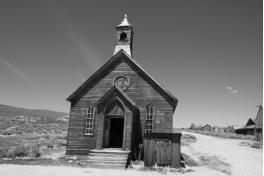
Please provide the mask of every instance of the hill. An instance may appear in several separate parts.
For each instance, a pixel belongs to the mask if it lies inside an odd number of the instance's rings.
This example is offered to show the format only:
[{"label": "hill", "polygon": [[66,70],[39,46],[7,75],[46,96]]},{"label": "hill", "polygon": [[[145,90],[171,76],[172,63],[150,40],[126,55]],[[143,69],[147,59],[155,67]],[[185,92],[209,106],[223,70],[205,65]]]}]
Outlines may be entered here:
[{"label": "hill", "polygon": [[16,107],[0,104],[0,117],[13,117],[17,116],[34,117],[48,117],[52,119],[56,119],[60,117],[64,117],[68,115],[67,113],[54,111],[49,110],[35,109],[29,109]]},{"label": "hill", "polygon": [[0,160],[5,157],[12,158],[19,156],[32,156],[36,157],[40,155],[45,155],[45,152],[49,152],[48,148],[54,148],[65,151],[66,140],[68,124],[68,114],[66,113],[53,111],[49,110],[31,109],[21,108],[10,106],[0,104]]},{"label": "hill", "polygon": [[0,104],[0,134],[8,135],[15,134],[35,133],[38,134],[48,134],[53,133],[58,134],[67,130],[68,119],[68,115],[67,113],[59,112],[48,110],[31,109],[21,108]]}]

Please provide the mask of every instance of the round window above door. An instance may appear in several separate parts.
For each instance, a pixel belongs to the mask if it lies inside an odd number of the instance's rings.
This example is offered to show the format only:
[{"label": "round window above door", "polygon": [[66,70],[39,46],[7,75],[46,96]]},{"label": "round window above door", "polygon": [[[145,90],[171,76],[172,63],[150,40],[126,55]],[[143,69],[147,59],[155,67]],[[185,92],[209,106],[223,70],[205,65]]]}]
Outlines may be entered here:
[{"label": "round window above door", "polygon": [[122,90],[126,90],[129,86],[129,81],[127,77],[123,76],[118,76],[120,77],[115,78],[114,82],[114,86],[115,86],[121,89]]}]

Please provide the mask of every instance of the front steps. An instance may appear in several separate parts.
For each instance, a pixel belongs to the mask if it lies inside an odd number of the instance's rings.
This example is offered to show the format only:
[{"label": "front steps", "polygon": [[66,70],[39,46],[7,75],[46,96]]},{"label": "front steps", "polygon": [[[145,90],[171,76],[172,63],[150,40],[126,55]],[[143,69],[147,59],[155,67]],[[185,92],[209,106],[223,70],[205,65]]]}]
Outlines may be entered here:
[{"label": "front steps", "polygon": [[87,163],[87,165],[91,167],[102,168],[117,168],[124,169],[127,161],[129,151],[125,151],[121,149],[117,148],[106,148],[108,149],[96,150],[91,150],[88,156]]}]

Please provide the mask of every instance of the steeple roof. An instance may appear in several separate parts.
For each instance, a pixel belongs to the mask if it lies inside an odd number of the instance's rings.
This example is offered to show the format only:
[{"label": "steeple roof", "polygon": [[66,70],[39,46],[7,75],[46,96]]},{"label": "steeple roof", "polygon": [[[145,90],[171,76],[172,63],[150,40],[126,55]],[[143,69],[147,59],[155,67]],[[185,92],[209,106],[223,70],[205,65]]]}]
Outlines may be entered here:
[{"label": "steeple roof", "polygon": [[133,26],[128,22],[127,15],[128,14],[125,14],[123,19],[121,23],[117,26],[117,28],[120,27],[124,27]]}]

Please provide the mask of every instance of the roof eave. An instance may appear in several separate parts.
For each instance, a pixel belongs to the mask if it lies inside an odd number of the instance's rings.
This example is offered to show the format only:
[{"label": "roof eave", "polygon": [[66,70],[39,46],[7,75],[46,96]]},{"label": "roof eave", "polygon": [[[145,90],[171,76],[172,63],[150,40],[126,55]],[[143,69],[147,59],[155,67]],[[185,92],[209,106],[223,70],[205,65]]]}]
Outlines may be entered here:
[{"label": "roof eave", "polygon": [[172,104],[174,107],[175,110],[178,102],[178,99],[172,94],[162,85],[154,78],[149,74],[134,60],[122,49],[119,51],[122,51],[136,66],[137,64],[137,67],[149,77],[165,92],[172,100]]},{"label": "roof eave", "polygon": [[92,79],[98,74],[99,74],[101,70],[103,70],[111,61],[112,63],[112,59],[113,61],[117,55],[121,53],[119,52],[124,49],[122,49],[114,55],[103,65],[96,71],[85,81],[81,84],[82,85],[78,87],[66,100],[70,102],[72,102],[76,95],[77,94],[81,91],[81,89],[87,85],[90,81]]},{"label": "roof eave", "polygon": [[104,102],[109,100],[108,97],[109,97],[115,92],[116,92],[120,95],[117,95],[124,100],[123,101],[125,100],[125,102],[127,102],[130,106],[135,108],[136,107],[136,103],[121,90],[120,89],[120,88],[114,86],[108,90],[95,104],[95,106],[97,106]]}]

